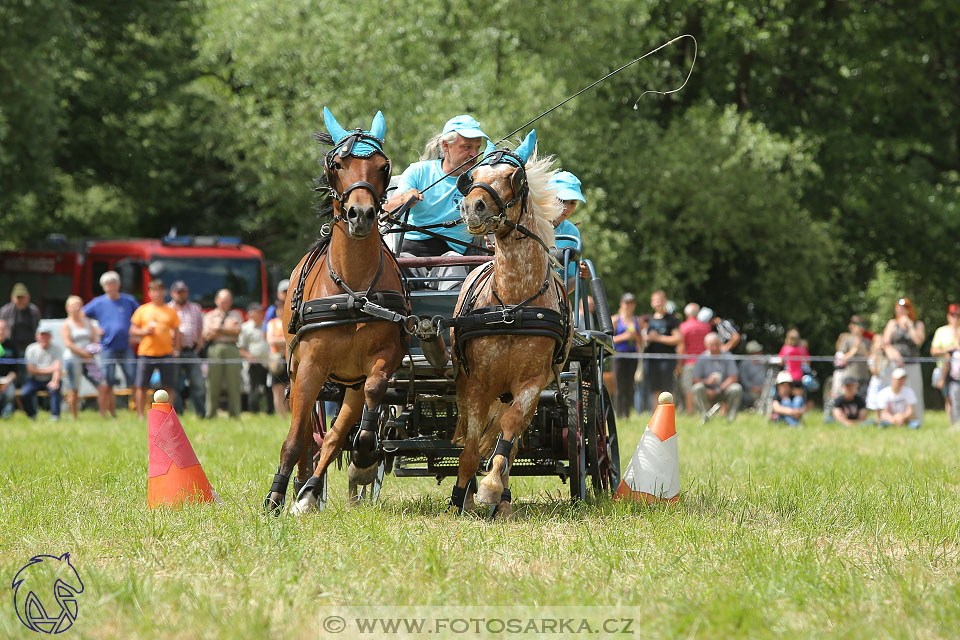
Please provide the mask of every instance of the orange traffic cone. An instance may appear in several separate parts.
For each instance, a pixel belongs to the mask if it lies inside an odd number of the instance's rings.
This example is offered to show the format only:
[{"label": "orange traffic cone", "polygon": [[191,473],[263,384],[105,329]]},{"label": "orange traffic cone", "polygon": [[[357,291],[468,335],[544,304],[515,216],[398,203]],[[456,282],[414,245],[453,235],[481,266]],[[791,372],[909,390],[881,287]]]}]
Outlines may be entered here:
[{"label": "orange traffic cone", "polygon": [[167,392],[160,390],[155,393],[154,402],[148,416],[149,458],[148,487],[148,507],[153,508],[163,505],[177,505],[185,501],[210,502],[221,502],[211,486],[169,400]]},{"label": "orange traffic cone", "polygon": [[615,493],[614,499],[627,499],[649,503],[666,501],[671,503],[679,499],[679,461],[677,435],[675,427],[675,410],[672,394],[665,392],[660,394],[659,403],[654,412],[650,423],[645,430]]}]

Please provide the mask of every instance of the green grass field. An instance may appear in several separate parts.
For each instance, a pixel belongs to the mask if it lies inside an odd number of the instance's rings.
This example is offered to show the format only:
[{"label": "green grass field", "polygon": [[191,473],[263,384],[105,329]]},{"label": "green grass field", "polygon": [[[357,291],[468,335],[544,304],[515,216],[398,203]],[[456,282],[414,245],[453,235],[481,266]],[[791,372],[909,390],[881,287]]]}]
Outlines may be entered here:
[{"label": "green grass field", "polygon": [[[104,422],[89,412],[78,421],[32,423],[21,417],[0,424],[0,574],[3,578],[0,637],[37,637],[16,619],[10,580],[32,555],[69,553],[85,584],[76,624],[60,637],[95,638],[317,638],[319,631],[317,608],[324,605],[502,605],[619,607],[635,616],[634,637],[762,637],[927,638],[960,636],[960,431],[948,429],[943,414],[931,413],[921,431],[866,428],[848,431],[813,419],[803,430],[776,428],[753,416],[701,426],[683,417],[679,422],[683,494],[679,504],[664,508],[614,503],[568,504],[567,487],[555,478],[513,480],[518,509],[513,522],[499,523],[443,515],[451,483],[388,477],[379,506],[345,507],[345,471],[334,471],[329,510],[300,519],[264,517],[258,508],[271,480],[286,427],[279,420],[244,415],[243,420],[183,421],[208,477],[226,504],[151,511],[145,508],[147,464],[146,424],[129,418]],[[636,419],[620,426],[625,465],[645,423]]]}]

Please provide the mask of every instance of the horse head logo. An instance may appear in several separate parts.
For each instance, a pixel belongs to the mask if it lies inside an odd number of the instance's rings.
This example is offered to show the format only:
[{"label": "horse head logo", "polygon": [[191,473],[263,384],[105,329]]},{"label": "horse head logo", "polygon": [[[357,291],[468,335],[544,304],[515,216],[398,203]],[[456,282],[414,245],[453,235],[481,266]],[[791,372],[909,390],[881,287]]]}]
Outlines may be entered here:
[{"label": "horse head logo", "polygon": [[76,619],[78,612],[77,596],[84,591],[84,586],[76,570],[71,563],[69,552],[60,556],[40,555],[32,557],[28,563],[19,570],[13,580],[12,587],[15,592],[14,599],[17,615],[23,625],[35,632],[49,634],[58,634],[70,628]]}]

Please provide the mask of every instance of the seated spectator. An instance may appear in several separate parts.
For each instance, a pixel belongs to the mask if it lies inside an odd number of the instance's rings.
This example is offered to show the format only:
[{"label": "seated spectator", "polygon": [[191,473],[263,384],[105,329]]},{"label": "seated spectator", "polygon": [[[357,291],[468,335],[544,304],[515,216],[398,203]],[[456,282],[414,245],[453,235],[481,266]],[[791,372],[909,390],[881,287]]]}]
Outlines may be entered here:
[{"label": "seated spectator", "polygon": [[[12,362],[0,362],[0,418],[6,419],[10,417],[15,409],[15,385],[17,377],[17,365]],[[9,336],[7,324],[5,320],[0,319],[0,360],[14,360],[18,357],[16,348]]]},{"label": "seated spectator", "polygon": [[695,302],[690,302],[684,308],[685,319],[679,327],[683,340],[683,352],[687,357],[682,361],[681,380],[681,388],[684,395],[684,403],[688,414],[693,416],[694,410],[693,387],[693,371],[698,356],[706,350],[704,339],[711,331],[711,325],[696,319],[701,307]]},{"label": "seated spectator", "polygon": [[28,417],[35,420],[38,412],[36,393],[45,389],[49,395],[51,419],[55,421],[59,420],[61,404],[61,375],[63,355],[62,347],[52,344],[50,327],[41,324],[36,335],[36,342],[29,345],[26,349],[25,355],[27,375],[24,383],[21,388],[21,399]]},{"label": "seated spectator", "polygon": [[744,397],[743,406],[752,407],[760,400],[767,373],[766,358],[761,355],[762,347],[759,342],[752,340],[746,344],[745,350],[748,357],[739,363],[739,382],[744,390]]},{"label": "seated spectator", "polygon": [[806,410],[806,406],[802,394],[798,396],[794,394],[793,378],[789,372],[781,370],[776,379],[776,395],[772,407],[771,419],[778,422],[783,422],[790,426],[799,426]]},{"label": "seated spectator", "polygon": [[834,399],[832,413],[834,419],[847,427],[864,423],[868,413],[864,398],[858,394],[859,380],[853,376],[847,376],[843,381],[843,393]]},{"label": "seated spectator", "polygon": [[65,305],[68,316],[61,328],[61,335],[65,349],[66,376],[64,380],[68,404],[73,417],[78,418],[79,400],[79,392],[82,378],[86,378],[98,391],[98,406],[101,417],[107,417],[109,388],[102,371],[94,356],[102,351],[99,341],[101,332],[94,322],[84,315],[82,299],[78,296],[72,295],[67,300]]},{"label": "seated spectator", "polygon": [[906,384],[908,375],[904,368],[898,367],[893,371],[890,385],[879,392],[877,401],[880,405],[879,418],[881,427],[892,426],[906,426],[915,430],[921,426],[921,421],[914,416],[918,398],[912,388]]},{"label": "seated spectator", "polygon": [[693,393],[697,411],[701,414],[703,423],[707,422],[714,412],[709,409],[715,403],[726,404],[728,422],[735,418],[741,402],[743,390],[738,381],[738,373],[736,363],[732,355],[721,350],[722,344],[720,336],[715,333],[709,333],[703,340],[708,351],[698,356],[693,372]]},{"label": "seated spectator", "polygon": [[735,349],[742,339],[742,335],[738,327],[732,322],[714,315],[713,309],[704,306],[697,315],[697,319],[710,325],[712,330],[720,336],[722,343],[722,350],[726,352],[730,352]]}]

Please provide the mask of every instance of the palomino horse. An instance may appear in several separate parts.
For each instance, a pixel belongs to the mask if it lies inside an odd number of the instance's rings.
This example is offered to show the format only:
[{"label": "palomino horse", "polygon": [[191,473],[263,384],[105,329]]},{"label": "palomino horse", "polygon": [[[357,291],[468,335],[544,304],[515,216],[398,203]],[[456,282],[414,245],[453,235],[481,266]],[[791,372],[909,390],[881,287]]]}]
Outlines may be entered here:
[{"label": "palomino horse", "polygon": [[481,502],[495,505],[494,517],[508,517],[512,511],[508,474],[518,438],[530,423],[543,389],[556,377],[569,352],[571,331],[569,303],[560,278],[551,266],[548,248],[555,242],[552,221],[561,213],[555,191],[547,188],[552,158],[537,161],[534,150],[536,136],[533,130],[515,152],[493,150],[475,169],[457,182],[462,193],[461,216],[472,235],[495,234],[495,260],[469,274],[458,300],[451,332],[459,418],[454,441],[464,445],[449,510],[459,512],[472,509],[472,491],[481,455],[491,457],[487,474],[481,482],[475,497]]},{"label": "palomino horse", "polygon": [[[326,472],[334,456],[339,453],[350,430],[359,417],[361,428],[352,444],[351,463],[348,471],[352,499],[356,485],[371,484],[377,471],[380,405],[389,379],[402,360],[406,347],[401,323],[409,308],[399,268],[381,239],[377,221],[392,168],[382,149],[385,130],[384,117],[378,112],[369,131],[345,131],[325,107],[323,119],[335,147],[325,156],[326,181],[333,200],[333,221],[329,228],[329,244],[318,243],[291,272],[291,289],[281,314],[287,334],[291,393],[291,427],[281,450],[280,465],[264,506],[272,510],[281,510],[293,464],[298,463],[300,490],[290,512],[300,515],[312,509],[324,509],[326,498]],[[312,478],[312,413],[320,391],[327,379],[347,386],[342,409],[325,437]]]}]

